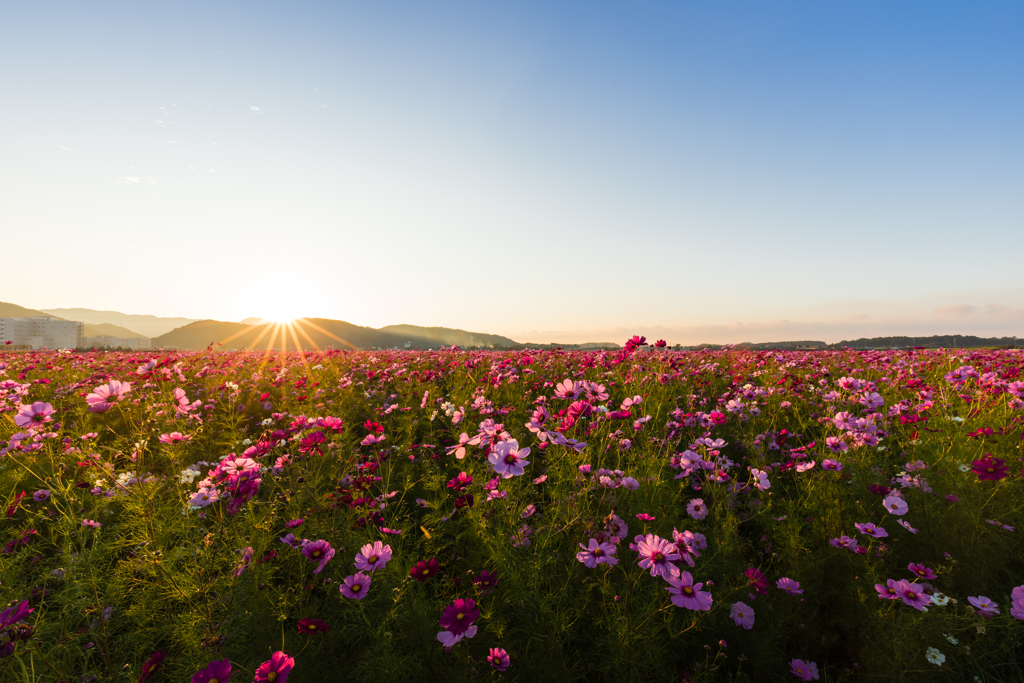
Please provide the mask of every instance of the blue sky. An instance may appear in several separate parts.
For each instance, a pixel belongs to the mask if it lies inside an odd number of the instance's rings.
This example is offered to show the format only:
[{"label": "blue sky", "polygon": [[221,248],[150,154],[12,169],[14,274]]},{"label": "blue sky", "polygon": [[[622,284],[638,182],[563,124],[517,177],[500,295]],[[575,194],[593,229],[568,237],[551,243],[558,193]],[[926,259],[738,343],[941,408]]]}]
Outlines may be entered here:
[{"label": "blue sky", "polygon": [[1024,336],[1024,191],[1024,6],[1019,3],[863,2],[579,3],[173,3],[96,3],[11,3],[0,13],[0,167],[0,221],[7,245],[0,299],[35,308],[81,307],[199,318],[319,316],[375,326],[406,323],[491,331],[525,341],[582,341],[649,332],[676,342],[847,338],[880,334],[971,333]]}]

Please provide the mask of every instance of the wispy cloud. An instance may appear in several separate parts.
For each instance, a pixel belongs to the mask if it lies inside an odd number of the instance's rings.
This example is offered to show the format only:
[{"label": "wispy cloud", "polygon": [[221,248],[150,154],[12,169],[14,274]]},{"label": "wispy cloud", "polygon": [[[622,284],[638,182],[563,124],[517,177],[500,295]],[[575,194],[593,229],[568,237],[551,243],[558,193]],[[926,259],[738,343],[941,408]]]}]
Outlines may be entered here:
[{"label": "wispy cloud", "polygon": [[961,318],[969,316],[977,310],[975,306],[964,304],[950,304],[937,307],[933,311],[941,317],[948,318]]},{"label": "wispy cloud", "polygon": [[257,106],[251,106],[250,108],[252,112],[256,114],[260,114],[261,112],[260,108]]},{"label": "wispy cloud", "polygon": [[62,145],[58,145],[59,148],[63,150],[70,151],[74,151],[73,149],[66,147]]},{"label": "wispy cloud", "polygon": [[138,177],[126,177],[124,182],[139,184],[140,182],[140,178]]}]

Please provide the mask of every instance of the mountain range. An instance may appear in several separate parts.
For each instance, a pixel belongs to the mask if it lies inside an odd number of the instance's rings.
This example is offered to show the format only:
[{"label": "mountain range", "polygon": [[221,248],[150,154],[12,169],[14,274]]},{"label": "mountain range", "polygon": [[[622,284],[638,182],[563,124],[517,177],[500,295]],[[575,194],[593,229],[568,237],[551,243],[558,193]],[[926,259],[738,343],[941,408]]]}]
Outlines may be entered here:
[{"label": "mountain range", "polygon": [[[30,309],[11,303],[0,302],[0,318],[45,315],[84,322],[86,337],[107,336],[123,339],[149,337],[154,348],[203,349],[211,346],[223,350],[313,347],[426,349],[447,346],[490,348],[545,348],[584,349],[619,348],[619,344],[609,342],[580,344],[522,344],[504,336],[440,327],[425,327],[401,324],[375,328],[365,327],[338,320],[315,318],[299,319],[289,326],[281,326],[257,317],[235,322],[131,314],[80,308]],[[791,341],[736,344],[736,348],[756,350],[781,349],[898,348],[1017,347],[1017,338],[984,338],[967,335],[937,335],[929,337],[889,337],[867,338],[830,344],[820,341]],[[701,347],[720,348],[717,344],[706,344]]]}]

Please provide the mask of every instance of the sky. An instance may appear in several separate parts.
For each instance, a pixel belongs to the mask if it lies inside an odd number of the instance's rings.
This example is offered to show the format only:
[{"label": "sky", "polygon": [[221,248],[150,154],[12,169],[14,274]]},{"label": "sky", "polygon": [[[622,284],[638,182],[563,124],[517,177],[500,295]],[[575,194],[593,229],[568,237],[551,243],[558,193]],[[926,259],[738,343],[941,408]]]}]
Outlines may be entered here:
[{"label": "sky", "polygon": [[531,2],[238,2],[115,3],[5,3],[0,8],[0,299],[34,309],[80,307],[131,313],[218,319],[324,317],[375,327],[401,323],[491,332],[526,342],[621,341],[636,333],[680,343],[843,339],[887,335],[969,334],[1024,337],[1024,4],[1017,2]]}]

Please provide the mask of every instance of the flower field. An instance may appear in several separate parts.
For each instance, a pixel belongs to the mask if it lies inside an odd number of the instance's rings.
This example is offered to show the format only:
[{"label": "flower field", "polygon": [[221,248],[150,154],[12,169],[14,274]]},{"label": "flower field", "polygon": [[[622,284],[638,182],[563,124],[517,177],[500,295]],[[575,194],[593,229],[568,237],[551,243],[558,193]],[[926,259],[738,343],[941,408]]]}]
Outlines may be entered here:
[{"label": "flower field", "polygon": [[1024,680],[1024,354],[1011,350],[753,352],[738,350],[679,352],[634,337],[618,352],[346,351],[289,352],[4,353],[0,361],[0,681],[294,681],[638,681],[917,680],[1016,681]]}]

